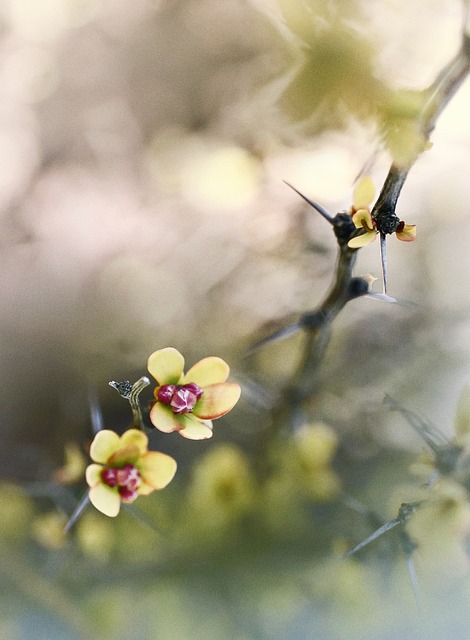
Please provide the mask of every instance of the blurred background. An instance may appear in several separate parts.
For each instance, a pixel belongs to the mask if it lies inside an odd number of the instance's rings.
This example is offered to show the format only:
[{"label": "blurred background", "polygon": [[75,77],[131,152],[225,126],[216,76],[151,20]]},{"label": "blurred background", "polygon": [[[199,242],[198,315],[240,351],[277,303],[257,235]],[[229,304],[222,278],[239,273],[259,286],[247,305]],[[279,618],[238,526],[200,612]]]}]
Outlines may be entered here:
[{"label": "blurred background", "polygon": [[[464,83],[439,120],[431,146],[413,167],[400,198],[397,214],[419,230],[416,243],[388,242],[389,291],[402,305],[362,299],[350,303],[337,320],[312,409],[314,451],[329,451],[312,462],[316,478],[304,493],[298,442],[279,447],[280,466],[268,482],[259,487],[249,459],[269,421],[268,408],[289,378],[299,354],[300,335],[266,346],[247,359],[245,350],[257,339],[317,306],[331,286],[337,247],[329,226],[283,182],[287,181],[333,213],[350,208],[354,182],[360,174],[372,175],[379,190],[391,161],[406,162],[416,134],[419,94],[459,49],[464,4],[456,0],[330,0],[42,0],[5,0],[0,9],[0,354],[1,506],[0,545],[0,638],[144,638],[167,639],[416,638],[435,627],[436,638],[468,638],[466,562],[463,533],[448,563],[423,562],[429,613],[419,619],[404,560],[386,548],[377,565],[341,560],[343,551],[370,533],[369,512],[337,505],[339,485],[380,515],[379,524],[396,515],[410,462],[423,445],[405,420],[382,405],[386,393],[451,434],[459,391],[469,377],[470,335],[468,280],[470,227],[466,224],[470,151],[470,83]],[[176,346],[191,364],[209,354],[224,358],[245,390],[239,407],[216,424],[212,441],[192,444],[175,435],[152,434],[151,446],[173,454],[180,466],[179,478],[166,491],[138,502],[148,519],[124,512],[115,522],[89,509],[67,539],[60,532],[85,487],[83,481],[68,489],[50,483],[71,445],[84,452],[92,436],[88,399],[90,388],[98,398],[107,428],[123,430],[130,421],[129,408],[107,382],[144,376],[149,353],[166,346]],[[378,241],[360,252],[356,273],[381,277]],[[227,504],[214,489],[221,477],[234,491]],[[436,602],[446,611],[435,620]]]}]

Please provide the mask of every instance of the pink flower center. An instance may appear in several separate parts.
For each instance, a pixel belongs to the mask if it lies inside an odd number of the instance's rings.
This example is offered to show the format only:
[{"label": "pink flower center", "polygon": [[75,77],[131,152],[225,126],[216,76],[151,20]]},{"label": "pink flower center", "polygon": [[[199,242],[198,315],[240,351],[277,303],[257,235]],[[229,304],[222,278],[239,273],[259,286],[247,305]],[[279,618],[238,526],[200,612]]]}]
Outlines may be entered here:
[{"label": "pink flower center", "polygon": [[132,502],[138,495],[137,491],[141,483],[141,476],[139,471],[135,466],[128,464],[121,468],[105,468],[101,473],[101,478],[104,483],[112,488],[117,487],[119,493],[122,500],[126,502]]},{"label": "pink flower center", "polygon": [[159,388],[157,395],[158,400],[163,404],[169,406],[174,414],[183,414],[192,413],[197,402],[202,396],[204,392],[196,383],[188,383],[184,385],[164,385]]}]

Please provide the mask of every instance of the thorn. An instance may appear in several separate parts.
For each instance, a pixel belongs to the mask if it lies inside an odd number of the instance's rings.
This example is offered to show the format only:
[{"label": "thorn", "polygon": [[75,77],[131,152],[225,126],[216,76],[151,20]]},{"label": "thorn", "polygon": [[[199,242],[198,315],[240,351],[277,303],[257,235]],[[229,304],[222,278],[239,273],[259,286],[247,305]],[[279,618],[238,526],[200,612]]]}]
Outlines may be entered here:
[{"label": "thorn", "polygon": [[364,274],[363,279],[369,284],[369,291],[365,295],[365,297],[385,302],[394,303],[398,302],[396,298],[389,296],[384,293],[377,293],[372,291],[371,288],[372,285],[377,279],[369,273],[365,275]]},{"label": "thorn", "polygon": [[359,543],[345,554],[346,559],[367,545],[395,527],[399,525],[404,525],[424,501],[416,501],[418,502],[406,503],[402,503],[399,509],[397,517],[394,518],[377,529],[370,535]]},{"label": "thorn", "polygon": [[417,608],[420,609],[422,608],[421,594],[414,561],[412,554],[407,554],[406,561],[410,583],[414,596]]},{"label": "thorn", "polygon": [[398,299],[387,294],[373,292],[371,291],[363,297],[367,298],[374,299],[379,301],[398,304],[399,306],[408,307],[417,307],[420,305],[413,301],[405,299],[400,298]]},{"label": "thorn", "polygon": [[351,556],[361,549],[393,528],[402,523],[400,516],[391,520],[380,527],[376,530],[370,535],[359,543],[345,554],[345,559]]},{"label": "thorn", "polygon": [[268,343],[275,340],[279,340],[287,337],[295,333],[301,329],[301,325],[297,322],[286,327],[280,329],[256,342],[248,348],[246,354],[248,355]]},{"label": "thorn", "polygon": [[309,204],[333,226],[335,226],[335,220],[322,206],[311,200],[300,192],[296,188],[286,181],[283,182],[292,189]]},{"label": "thorn", "polygon": [[150,531],[151,531],[161,538],[163,534],[161,530],[149,516],[134,504],[129,504],[123,503],[122,508],[133,518],[143,526]]},{"label": "thorn", "polygon": [[384,403],[392,410],[397,412],[403,416],[408,423],[424,441],[432,451],[436,454],[439,449],[450,444],[447,438],[431,423],[424,420],[416,413],[404,407],[394,400],[390,395],[386,394],[384,398]]},{"label": "thorn", "polygon": [[384,293],[380,293],[370,292],[364,295],[364,297],[377,300],[380,301],[390,303],[398,303],[397,299]]},{"label": "thorn", "polygon": [[387,270],[386,247],[386,235],[380,232],[380,251],[382,268],[383,278],[383,294],[386,295],[387,293]]},{"label": "thorn", "polygon": [[68,533],[90,503],[88,490],[82,498],[70,517],[66,524],[64,528],[64,533]]},{"label": "thorn", "polygon": [[92,426],[93,432],[95,435],[104,428],[103,418],[100,406],[97,397],[96,393],[94,388],[90,386],[88,392],[88,400],[90,412],[90,418]]}]

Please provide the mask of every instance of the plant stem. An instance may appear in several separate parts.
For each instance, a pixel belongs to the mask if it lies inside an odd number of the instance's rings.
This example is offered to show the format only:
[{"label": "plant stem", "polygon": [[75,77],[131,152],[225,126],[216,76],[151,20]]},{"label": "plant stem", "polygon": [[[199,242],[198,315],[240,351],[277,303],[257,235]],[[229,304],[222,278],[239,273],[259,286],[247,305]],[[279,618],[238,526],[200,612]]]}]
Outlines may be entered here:
[{"label": "plant stem", "polygon": [[143,424],[142,415],[138,398],[142,390],[150,384],[149,379],[145,376],[143,376],[132,385],[130,385],[129,381],[124,381],[119,383],[114,381],[109,382],[109,385],[116,389],[121,396],[129,401],[133,416],[131,428],[143,429]]},{"label": "plant stem", "polygon": [[[273,426],[271,438],[287,424],[294,428],[303,420],[302,404],[315,391],[319,369],[329,343],[332,324],[338,314],[349,301],[362,293],[353,294],[353,269],[358,252],[347,247],[349,229],[344,219],[345,214],[338,214],[334,219],[324,212],[319,206],[298,192],[310,204],[333,224],[339,248],[339,254],[334,283],[326,298],[314,312],[306,314],[298,324],[305,332],[305,340],[299,364],[289,384],[280,395],[279,399],[272,411]],[[418,122],[423,138],[424,145],[434,129],[438,118],[452,97],[470,72],[470,38],[464,30],[460,49],[451,61],[443,67],[432,84],[423,93],[425,100]],[[405,166],[392,163],[372,212],[382,238],[396,230],[399,220],[395,213],[398,199],[409,172],[423,149],[417,149],[415,154]]]},{"label": "plant stem", "polygon": [[[470,71],[470,37],[463,32],[461,47],[454,57],[439,73],[434,81],[422,94],[426,97],[419,120],[424,148],[432,133],[439,117],[449,102],[466,78]],[[395,213],[398,198],[410,170],[418,158],[423,149],[419,149],[406,165],[402,166],[392,163],[378,198],[372,210],[372,215],[376,221],[378,230],[384,234],[392,233],[396,228],[399,220]]]}]

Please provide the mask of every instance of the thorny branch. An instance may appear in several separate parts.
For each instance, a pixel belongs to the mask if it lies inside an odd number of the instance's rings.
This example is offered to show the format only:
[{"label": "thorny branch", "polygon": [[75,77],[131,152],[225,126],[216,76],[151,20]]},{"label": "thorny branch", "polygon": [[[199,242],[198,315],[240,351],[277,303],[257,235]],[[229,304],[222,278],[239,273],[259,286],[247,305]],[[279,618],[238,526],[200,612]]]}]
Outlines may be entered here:
[{"label": "thorny branch", "polygon": [[370,535],[359,543],[345,554],[345,557],[349,557],[356,553],[360,550],[392,529],[400,525],[402,526],[406,524],[407,520],[414,514],[416,510],[422,503],[422,501],[409,503],[402,503],[399,509],[397,517],[389,521],[377,529]]},{"label": "thorny branch", "polygon": [[[303,315],[293,327],[289,327],[260,342],[258,346],[268,341],[291,333],[297,329],[303,329],[305,336],[300,362],[292,379],[273,408],[273,434],[287,424],[294,428],[303,421],[303,403],[315,392],[319,368],[323,360],[330,339],[332,324],[338,314],[349,301],[368,293],[369,285],[366,279],[352,277],[358,249],[349,248],[347,243],[356,231],[348,213],[340,213],[333,217],[320,206],[294,189],[303,198],[332,225],[338,242],[339,252],[333,286],[318,308]],[[406,165],[392,164],[372,212],[384,247],[386,235],[395,231],[400,221],[395,212],[398,198],[410,170],[425,147],[440,115],[470,72],[470,33],[464,28],[461,47],[453,59],[441,70],[432,84],[422,92],[424,105],[418,120],[422,143]]]},{"label": "thorny branch", "polygon": [[[421,600],[419,587],[413,558],[413,554],[417,545],[405,529],[405,525],[409,519],[422,504],[424,504],[424,500],[414,502],[401,504],[396,517],[375,529],[371,534],[347,552],[344,557],[348,558],[355,554],[368,545],[393,529],[398,530],[400,551],[401,550],[405,557],[411,586],[418,608],[421,604]],[[351,506],[351,499],[349,499],[349,506]]]},{"label": "thorny branch", "polygon": [[[434,470],[422,488],[428,489],[434,485],[440,475],[452,479],[469,493],[470,487],[469,474],[468,453],[463,446],[454,439],[447,438],[435,428],[413,412],[400,405],[387,395],[385,401],[391,409],[400,413],[421,437],[433,454],[433,462]],[[345,554],[346,558],[350,557],[391,530],[397,528],[399,534],[400,548],[406,559],[410,581],[417,604],[420,607],[420,595],[413,558],[413,554],[417,545],[407,532],[406,527],[407,522],[418,509],[432,501],[432,497],[413,502],[402,504],[395,518],[378,527],[374,526],[372,533],[357,544]],[[371,515],[357,500],[343,494],[343,504],[363,515]]]},{"label": "thorny branch", "polygon": [[463,33],[461,47],[455,56],[440,72],[433,83],[423,92],[424,104],[418,123],[420,126],[423,145],[416,152],[409,162],[402,167],[393,162],[386,179],[372,211],[372,215],[376,221],[379,232],[383,235],[394,233],[400,221],[395,212],[398,198],[410,170],[425,147],[436,125],[437,120],[448,103],[466,78],[470,70],[470,34],[465,31]]}]

